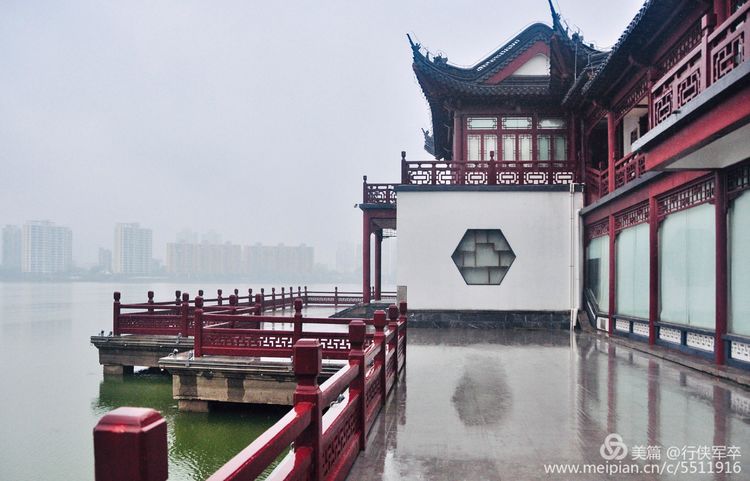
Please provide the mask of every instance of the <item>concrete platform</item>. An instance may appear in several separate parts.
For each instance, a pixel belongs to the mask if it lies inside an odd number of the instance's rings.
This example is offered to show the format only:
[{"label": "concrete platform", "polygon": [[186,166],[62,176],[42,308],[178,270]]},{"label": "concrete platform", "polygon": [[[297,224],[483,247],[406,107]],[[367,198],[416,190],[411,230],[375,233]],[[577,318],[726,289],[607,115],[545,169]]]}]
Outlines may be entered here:
[{"label": "concrete platform", "polygon": [[[572,334],[558,331],[427,329],[410,329],[406,381],[397,386],[374,425],[364,452],[360,453],[347,479],[352,481],[395,480],[459,481],[464,480],[652,480],[661,479],[698,480],[745,480],[750,463],[750,391],[738,385],[586,333]],[[647,462],[632,456],[647,446],[659,446],[661,459],[652,462],[674,466],[683,456],[682,448],[702,446],[738,447],[742,456],[723,460],[739,463],[740,472],[717,474],[681,473],[673,476],[638,473],[554,474],[548,471],[553,464],[570,466],[628,464],[643,467]],[[618,433],[629,450],[623,460],[606,460],[601,453],[606,436]],[[680,448],[679,459],[668,459],[667,449]]]},{"label": "concrete platform", "polygon": [[[221,402],[280,405],[292,405],[292,398],[296,383],[290,359],[237,357],[227,356],[204,356],[193,359],[191,351],[171,356],[163,357],[158,364],[173,375],[173,396],[178,402],[179,410],[204,412],[209,411],[212,403]],[[335,373],[347,361],[323,360],[323,373],[319,379],[321,383]]]},{"label": "concrete platform", "polygon": [[132,372],[134,366],[158,367],[160,358],[172,354],[175,349],[179,352],[184,352],[193,349],[193,338],[189,337],[142,335],[125,335],[121,336],[91,336],[90,341],[99,351],[99,362],[103,367],[104,375],[120,375]]}]

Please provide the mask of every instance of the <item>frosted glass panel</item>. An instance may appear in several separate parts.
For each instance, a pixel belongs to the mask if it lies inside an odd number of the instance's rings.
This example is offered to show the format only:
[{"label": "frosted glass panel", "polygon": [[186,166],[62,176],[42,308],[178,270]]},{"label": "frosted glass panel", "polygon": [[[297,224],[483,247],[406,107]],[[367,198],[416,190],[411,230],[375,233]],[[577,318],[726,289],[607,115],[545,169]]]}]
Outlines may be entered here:
[{"label": "frosted glass panel", "polygon": [[602,236],[591,240],[587,248],[587,287],[591,292],[596,300],[600,311],[607,312],[609,303],[609,236]]},{"label": "frosted glass panel", "polygon": [[537,139],[538,147],[538,160],[542,161],[546,161],[550,160],[550,135],[538,135]]},{"label": "frosted glass panel", "polygon": [[567,160],[567,142],[566,137],[560,136],[555,136],[554,138],[555,160]]},{"label": "frosted glass panel", "polygon": [[733,201],[729,216],[729,232],[730,286],[730,333],[750,336],[750,192],[746,192]]},{"label": "frosted glass panel", "polygon": [[565,121],[562,119],[539,119],[539,129],[565,129]]},{"label": "frosted glass panel", "polygon": [[468,153],[468,161],[478,161],[482,159],[480,159],[481,139],[481,135],[468,135],[467,139]]},{"label": "frosted glass panel", "polygon": [[509,161],[516,160],[515,143],[515,135],[503,135],[503,160]]},{"label": "frosted glass panel", "polygon": [[709,203],[667,216],[660,229],[660,268],[661,320],[664,321],[711,329],[715,328],[715,240],[714,207]]},{"label": "frosted glass panel", "polygon": [[497,135],[484,135],[484,156],[483,160],[488,161],[491,159],[490,152],[494,152],[495,159],[497,159]]},{"label": "frosted glass panel", "polygon": [[519,135],[519,150],[520,160],[532,160],[532,139],[531,135]]},{"label": "frosted glass panel", "polygon": [[495,130],[497,127],[497,117],[471,117],[467,119],[467,125],[469,130]]},{"label": "frosted glass panel", "polygon": [[532,126],[532,121],[531,117],[502,117],[502,125],[503,129],[530,129]]},{"label": "frosted glass panel", "polygon": [[649,309],[649,232],[648,224],[641,224],[624,230],[619,233],[616,243],[617,254],[616,261],[616,287],[617,297],[616,304],[618,313],[648,319]]}]

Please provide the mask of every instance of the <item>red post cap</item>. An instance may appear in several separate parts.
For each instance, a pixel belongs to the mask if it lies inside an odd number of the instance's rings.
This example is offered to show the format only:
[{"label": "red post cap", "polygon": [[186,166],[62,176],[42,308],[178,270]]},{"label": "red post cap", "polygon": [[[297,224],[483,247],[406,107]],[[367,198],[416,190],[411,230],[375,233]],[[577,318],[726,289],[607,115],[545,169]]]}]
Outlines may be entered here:
[{"label": "red post cap", "polygon": [[95,473],[95,481],[165,481],[168,476],[167,428],[165,419],[155,410],[147,408],[120,407],[102,417],[94,429]]}]

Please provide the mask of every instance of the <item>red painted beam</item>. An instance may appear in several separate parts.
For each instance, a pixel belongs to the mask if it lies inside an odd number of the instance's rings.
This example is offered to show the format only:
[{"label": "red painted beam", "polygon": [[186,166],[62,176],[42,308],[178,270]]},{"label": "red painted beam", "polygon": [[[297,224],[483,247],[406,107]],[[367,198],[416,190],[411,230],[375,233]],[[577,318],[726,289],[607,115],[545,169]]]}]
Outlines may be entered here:
[{"label": "red painted beam", "polygon": [[693,121],[677,130],[666,140],[647,151],[646,162],[646,169],[651,170],[661,168],[675,160],[693,151],[711,141],[725,131],[735,125],[740,125],[750,117],[750,85],[747,85],[740,90],[724,99]]}]

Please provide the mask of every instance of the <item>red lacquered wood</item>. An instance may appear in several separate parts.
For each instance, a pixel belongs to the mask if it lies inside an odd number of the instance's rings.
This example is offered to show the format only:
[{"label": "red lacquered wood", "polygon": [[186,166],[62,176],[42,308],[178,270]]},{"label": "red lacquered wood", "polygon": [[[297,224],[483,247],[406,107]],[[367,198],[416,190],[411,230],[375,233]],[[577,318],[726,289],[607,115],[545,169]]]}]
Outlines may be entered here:
[{"label": "red lacquered wood", "polygon": [[266,468],[310,425],[313,405],[305,402],[295,404],[293,408],[283,417],[212,475],[206,481],[223,481],[253,479],[261,475]]},{"label": "red lacquered wood", "polygon": [[142,408],[122,407],[114,410],[102,417],[94,429],[95,481],[163,481],[168,478],[167,445],[167,429],[166,422],[158,412],[152,409]]}]

